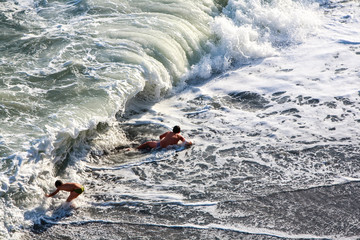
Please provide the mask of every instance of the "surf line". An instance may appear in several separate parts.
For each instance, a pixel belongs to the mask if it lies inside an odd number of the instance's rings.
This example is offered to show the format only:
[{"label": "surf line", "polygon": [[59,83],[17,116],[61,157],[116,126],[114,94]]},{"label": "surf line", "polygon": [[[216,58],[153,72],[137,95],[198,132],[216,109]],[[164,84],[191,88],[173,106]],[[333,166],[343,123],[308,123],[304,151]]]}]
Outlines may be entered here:
[{"label": "surf line", "polygon": [[49,223],[56,225],[61,225],[65,226],[74,225],[72,226],[80,225],[84,225],[93,223],[106,224],[130,225],[135,226],[143,226],[174,229],[184,229],[207,230],[211,230],[230,231],[239,233],[248,234],[267,236],[282,238],[297,239],[332,239],[332,236],[316,236],[308,234],[296,234],[294,235],[279,231],[261,228],[242,227],[245,229],[227,227],[216,224],[202,225],[204,226],[198,225],[189,224],[181,225],[172,225],[149,223],[136,223],[116,221],[104,220],[82,220],[84,221],[73,222],[75,221],[69,222],[60,222],[46,221]]},{"label": "surf line", "polygon": [[219,202],[192,202],[188,203],[179,201],[159,202],[151,202],[133,201],[124,201],[120,202],[116,202],[96,203],[92,204],[95,206],[105,207],[112,206],[122,206],[127,205],[131,206],[146,205],[158,206],[165,205],[171,205],[187,207],[208,207],[217,206]]}]

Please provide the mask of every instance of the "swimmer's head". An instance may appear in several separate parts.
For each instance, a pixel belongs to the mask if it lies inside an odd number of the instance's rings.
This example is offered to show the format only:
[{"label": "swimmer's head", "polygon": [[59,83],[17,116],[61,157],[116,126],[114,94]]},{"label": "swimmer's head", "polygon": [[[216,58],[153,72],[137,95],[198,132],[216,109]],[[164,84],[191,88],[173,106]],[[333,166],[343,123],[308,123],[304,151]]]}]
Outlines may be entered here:
[{"label": "swimmer's head", "polygon": [[180,127],[178,126],[174,126],[173,131],[173,133],[180,133]]},{"label": "swimmer's head", "polygon": [[57,188],[63,184],[61,180],[57,180],[55,183],[56,188]]}]

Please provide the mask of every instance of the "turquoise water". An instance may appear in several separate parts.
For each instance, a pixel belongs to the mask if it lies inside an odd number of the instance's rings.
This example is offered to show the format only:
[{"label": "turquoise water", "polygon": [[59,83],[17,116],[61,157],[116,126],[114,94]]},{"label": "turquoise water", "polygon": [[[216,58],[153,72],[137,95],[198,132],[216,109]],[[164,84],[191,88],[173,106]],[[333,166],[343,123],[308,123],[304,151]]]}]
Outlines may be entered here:
[{"label": "turquoise water", "polygon": [[[93,127],[100,122],[105,122],[114,117],[115,113],[123,109],[127,101],[139,93],[153,102],[161,98],[175,85],[180,83],[181,77],[190,65],[197,61],[205,50],[204,43],[211,36],[208,24],[212,16],[218,11],[216,4],[208,1],[195,3],[178,1],[170,4],[160,2],[149,3],[120,1],[112,4],[93,1],[45,1],[18,3],[9,1],[2,3],[2,20],[1,73],[2,99],[1,104],[2,112],[1,117],[4,124],[1,130],[2,141],[1,158],[19,154],[38,144],[39,138],[47,142],[46,151],[51,152],[54,140],[59,140],[58,134],[67,134],[74,139],[79,132]],[[181,4],[182,10],[175,8],[176,4]]]}]

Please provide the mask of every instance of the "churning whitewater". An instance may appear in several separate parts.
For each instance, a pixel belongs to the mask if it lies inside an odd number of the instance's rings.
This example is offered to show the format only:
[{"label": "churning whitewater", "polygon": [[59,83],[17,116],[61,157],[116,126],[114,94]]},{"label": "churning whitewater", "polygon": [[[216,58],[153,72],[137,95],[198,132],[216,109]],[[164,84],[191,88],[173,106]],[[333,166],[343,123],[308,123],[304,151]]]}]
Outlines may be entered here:
[{"label": "churning whitewater", "polygon": [[[0,159],[0,239],[271,239],[306,238],[355,239],[360,236],[359,220],[360,154],[359,144],[360,102],[359,75],[360,39],[360,5],[358,1],[300,0],[163,0],[147,1],[117,0],[111,1],[89,0],[28,0],[20,1],[6,0],[0,2]],[[181,145],[149,151],[127,151],[172,129],[173,125],[180,125],[184,137],[195,142],[189,149]],[[54,183],[57,179],[80,183],[86,188],[70,208],[63,204],[67,195],[62,193],[50,199],[43,196],[55,189]]]}]

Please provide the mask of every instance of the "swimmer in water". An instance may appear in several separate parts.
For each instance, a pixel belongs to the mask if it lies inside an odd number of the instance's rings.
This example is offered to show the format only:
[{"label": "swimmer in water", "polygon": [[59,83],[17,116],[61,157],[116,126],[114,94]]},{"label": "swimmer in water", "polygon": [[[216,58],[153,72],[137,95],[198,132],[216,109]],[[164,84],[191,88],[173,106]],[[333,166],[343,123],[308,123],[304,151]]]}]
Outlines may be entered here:
[{"label": "swimmer in water", "polygon": [[53,193],[49,194],[45,194],[46,197],[51,197],[55,195],[61,190],[65,191],[70,192],[70,194],[66,201],[66,202],[70,202],[74,199],[78,197],[80,194],[84,192],[84,188],[81,184],[75,183],[62,183],[62,181],[61,180],[57,180],[55,183],[56,188],[57,188]]},{"label": "swimmer in water", "polygon": [[174,145],[178,143],[180,141],[184,142],[186,146],[188,146],[192,145],[192,142],[190,141],[186,141],[185,138],[180,135],[180,127],[178,126],[174,126],[172,133],[171,131],[166,132],[161,135],[160,136],[160,141],[149,141],[144,143],[137,147],[137,149],[147,149],[160,148],[158,147],[164,148],[168,147],[170,145]]}]

